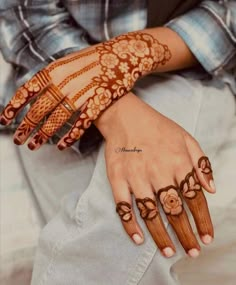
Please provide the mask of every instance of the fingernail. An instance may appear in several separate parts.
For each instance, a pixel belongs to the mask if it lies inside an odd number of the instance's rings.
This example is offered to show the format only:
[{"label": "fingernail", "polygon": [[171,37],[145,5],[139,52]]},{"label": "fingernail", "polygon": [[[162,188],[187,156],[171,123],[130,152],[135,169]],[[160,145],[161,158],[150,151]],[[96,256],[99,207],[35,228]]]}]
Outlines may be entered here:
[{"label": "fingernail", "polygon": [[195,258],[199,256],[199,252],[200,253],[198,249],[194,248],[192,250],[191,248],[188,252],[188,255],[191,257]]},{"label": "fingernail", "polygon": [[204,244],[210,244],[212,242],[213,238],[209,235],[208,234],[201,237],[201,238]]},{"label": "fingernail", "polygon": [[0,117],[0,124],[5,125],[7,125],[8,121],[3,117]]},{"label": "fingernail", "polygon": [[28,144],[28,148],[31,150],[35,150],[36,146],[33,142],[31,142]]},{"label": "fingernail", "polygon": [[170,257],[174,255],[175,252],[174,252],[172,248],[168,247],[167,247],[163,249],[163,252],[166,257]]},{"label": "fingernail", "polygon": [[59,144],[58,147],[58,149],[62,151],[63,150],[67,147],[63,144]]},{"label": "fingernail", "polygon": [[216,189],[215,184],[213,180],[212,181],[211,179],[209,183],[211,188],[215,193],[216,191]]},{"label": "fingernail", "polygon": [[140,245],[143,241],[143,238],[138,234],[134,234],[133,233],[132,238],[136,244]]},{"label": "fingernail", "polygon": [[17,145],[21,145],[21,142],[19,138],[17,137],[14,138],[14,143]]}]

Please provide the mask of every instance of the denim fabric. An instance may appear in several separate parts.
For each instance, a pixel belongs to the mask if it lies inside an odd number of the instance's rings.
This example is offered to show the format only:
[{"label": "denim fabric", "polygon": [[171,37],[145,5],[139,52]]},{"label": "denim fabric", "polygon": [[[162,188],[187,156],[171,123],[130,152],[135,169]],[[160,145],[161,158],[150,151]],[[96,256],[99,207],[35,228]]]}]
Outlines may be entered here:
[{"label": "denim fabric", "polygon": [[[42,231],[40,237],[34,267],[32,285],[125,285],[129,284],[154,285],[173,285],[179,283],[171,270],[176,261],[183,256],[183,251],[178,243],[170,226],[165,216],[161,213],[165,224],[171,236],[177,245],[178,254],[173,258],[167,259],[161,256],[136,209],[137,219],[145,233],[145,243],[137,247],[126,234],[115,211],[115,206],[110,185],[106,173],[103,142],[98,152],[85,158],[79,156],[70,150],[62,153],[52,151],[54,147],[49,145],[33,156],[29,156],[26,149],[21,149],[22,159],[32,184],[32,188],[38,198],[38,203],[49,213],[48,222]],[[223,85],[214,87],[215,83],[211,81],[207,83],[188,79],[176,75],[161,77],[150,76],[139,82],[135,91],[138,96],[152,107],[182,126],[198,140],[202,148],[214,164],[214,158],[225,141],[235,115],[235,98],[229,88]],[[57,205],[53,213],[51,205]]]}]

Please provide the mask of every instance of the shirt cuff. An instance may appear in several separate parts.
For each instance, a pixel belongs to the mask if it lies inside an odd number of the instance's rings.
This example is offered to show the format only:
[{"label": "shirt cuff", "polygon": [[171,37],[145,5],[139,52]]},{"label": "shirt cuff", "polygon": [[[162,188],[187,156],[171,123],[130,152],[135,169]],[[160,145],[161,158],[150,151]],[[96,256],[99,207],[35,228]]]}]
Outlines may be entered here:
[{"label": "shirt cuff", "polygon": [[235,46],[233,41],[229,34],[230,33],[223,21],[218,15],[203,7],[199,7],[183,15],[172,20],[165,25],[176,32],[184,41],[197,59],[206,71],[212,74],[218,74],[219,70],[226,69],[230,64],[230,60],[235,56],[236,52]]}]

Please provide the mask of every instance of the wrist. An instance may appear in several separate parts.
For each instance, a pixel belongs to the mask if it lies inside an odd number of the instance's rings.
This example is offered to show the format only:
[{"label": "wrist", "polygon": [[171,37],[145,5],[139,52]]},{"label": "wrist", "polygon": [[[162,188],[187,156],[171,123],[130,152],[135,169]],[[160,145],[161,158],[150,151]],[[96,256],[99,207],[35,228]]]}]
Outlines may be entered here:
[{"label": "wrist", "polygon": [[107,139],[111,134],[114,130],[114,126],[119,122],[120,110],[125,111],[125,108],[127,108],[135,96],[133,93],[129,92],[129,93],[122,97],[108,108],[102,112],[98,118],[94,121],[94,124],[102,134],[105,139]]}]

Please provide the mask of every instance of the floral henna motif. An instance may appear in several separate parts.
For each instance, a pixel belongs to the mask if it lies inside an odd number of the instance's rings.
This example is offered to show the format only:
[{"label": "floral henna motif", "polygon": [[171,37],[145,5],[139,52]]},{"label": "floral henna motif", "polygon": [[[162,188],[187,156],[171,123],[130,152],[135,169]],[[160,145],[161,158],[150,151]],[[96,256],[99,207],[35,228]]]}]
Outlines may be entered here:
[{"label": "floral henna motif", "polygon": [[137,198],[136,201],[137,206],[140,212],[141,217],[145,220],[152,220],[157,217],[158,213],[158,211],[157,206],[155,201],[148,197],[147,197],[143,199]]},{"label": "floral henna motif", "polygon": [[202,189],[201,185],[197,176],[196,170],[194,168],[191,172],[186,175],[185,179],[181,182],[180,187],[182,193],[184,197],[191,199],[196,197],[198,191],[201,191]]},{"label": "floral henna motif", "polygon": [[[115,39],[98,46],[96,49],[99,55],[99,63],[101,67],[100,74],[92,79],[92,81],[97,83],[97,86],[94,90],[94,95],[89,98],[85,107],[69,133],[59,143],[58,147],[61,149],[72,145],[91,124],[99,115],[115,101],[130,91],[138,78],[156,69],[160,65],[164,65],[171,57],[171,53],[167,46],[160,43],[151,36],[152,35],[135,32],[127,35],[118,36]],[[79,98],[83,95],[80,91]],[[76,138],[74,129],[78,135]],[[82,128],[82,131],[77,130]],[[72,98],[74,102],[76,101]]]},{"label": "floral henna motif", "polygon": [[208,158],[209,157],[204,156],[200,158],[198,162],[198,167],[202,170],[200,171],[204,174],[208,174],[207,175],[212,173],[213,172],[212,169],[211,164]]},{"label": "floral henna motif", "polygon": [[164,211],[167,215],[171,215],[175,216],[181,214],[183,210],[183,204],[176,187],[172,186],[168,186],[168,187],[162,189],[158,191],[158,195]]},{"label": "floral henna motif", "polygon": [[24,106],[29,103],[29,101],[35,97],[36,95],[40,94],[43,89],[48,85],[51,80],[51,79],[47,71],[43,70],[43,71],[38,72],[30,81],[26,82],[23,86],[19,88],[15,95],[8,104],[5,108],[1,116],[1,123],[4,124],[9,124],[11,121]]},{"label": "floral henna motif", "polygon": [[198,167],[200,171],[199,175],[202,176],[202,177],[211,189],[215,192],[215,186],[213,178],[213,173],[210,161],[209,161],[208,157],[204,156],[200,158],[198,162]]},{"label": "floral henna motif", "polygon": [[128,202],[122,201],[123,202],[119,202],[116,207],[116,211],[119,215],[122,221],[125,222],[129,222],[132,218],[132,213],[131,206]]}]

